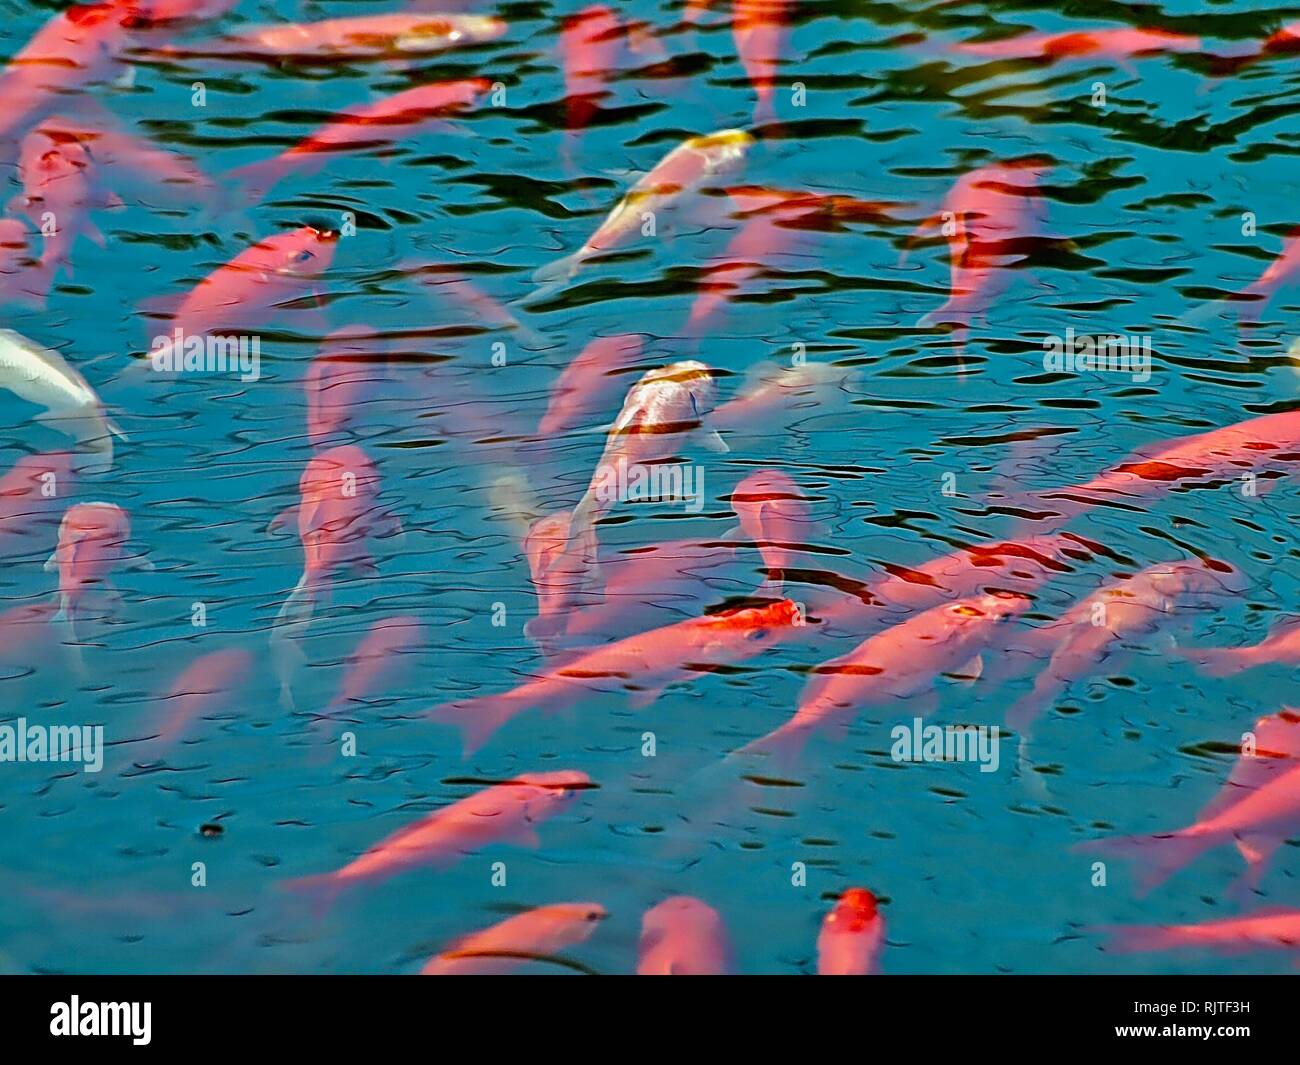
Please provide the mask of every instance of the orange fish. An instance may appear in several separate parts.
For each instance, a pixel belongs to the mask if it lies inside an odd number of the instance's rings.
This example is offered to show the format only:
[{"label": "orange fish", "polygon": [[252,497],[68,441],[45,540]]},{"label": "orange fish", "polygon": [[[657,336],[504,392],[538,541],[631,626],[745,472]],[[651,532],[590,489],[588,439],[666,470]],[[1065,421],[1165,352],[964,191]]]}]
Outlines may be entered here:
[{"label": "orange fish", "polygon": [[838,726],[844,728],[864,705],[901,706],[901,701],[931,694],[940,675],[962,669],[989,648],[998,624],[1030,607],[1030,599],[1017,595],[989,595],[934,607],[871,637],[850,653],[816,667],[800,698],[795,715],[781,727],[741,748],[736,754],[773,753],[787,760],[799,754],[812,733]]},{"label": "orange fish", "polygon": [[699,899],[687,896],[675,896],[667,899],[644,913],[638,950],[637,975],[727,975],[732,969],[732,949],[721,918],[717,911]]},{"label": "orange fish", "polygon": [[690,619],[591,650],[508,692],[452,702],[429,712],[435,721],[457,725],[463,733],[467,755],[478,749],[496,731],[520,713],[537,708],[553,711],[576,705],[595,691],[633,690],[633,705],[650,705],[669,683],[752,658],[802,628],[804,621],[797,603],[786,600],[763,607],[740,609]]},{"label": "orange fish", "polygon": [[331,156],[348,152],[365,151],[392,144],[428,124],[465,111],[492,85],[488,79],[478,78],[417,86],[370,104],[342,112],[335,120],[276,157],[237,169],[227,176],[255,196],[263,195],[291,173],[312,173],[324,166]]},{"label": "orange fish", "polygon": [[[1138,864],[1137,893],[1142,897],[1205,851],[1229,842],[1246,842],[1253,853],[1260,853],[1289,837],[1300,823],[1300,765],[1294,765],[1248,795],[1183,829],[1154,835],[1111,838],[1077,845],[1074,849],[1130,858]],[[1258,874],[1252,870],[1246,876],[1252,877]]]},{"label": "orange fish", "polygon": [[732,26],[733,36],[741,62],[758,96],[752,123],[757,126],[775,121],[774,97],[779,66],[787,32],[789,0],[735,0],[733,5]]},{"label": "orange fish", "polygon": [[965,42],[952,46],[953,52],[989,58],[1008,59],[1036,58],[1047,60],[1086,57],[1104,57],[1123,62],[1132,57],[1171,52],[1195,52],[1200,50],[1202,41],[1198,37],[1157,29],[1127,28],[1106,29],[1045,34],[1026,34],[991,41]]},{"label": "orange fish", "polygon": [[1280,949],[1295,950],[1300,947],[1300,910],[1277,909],[1239,917],[1231,917],[1198,924],[1100,927],[1092,930],[1109,933],[1112,937],[1108,949],[1123,953],[1184,949],[1206,949],[1235,954],[1262,949]]},{"label": "orange fish", "polygon": [[[570,142],[577,133],[587,127],[599,112],[601,103],[608,95],[607,80],[613,72],[622,48],[625,30],[616,14],[605,5],[593,4],[565,19],[559,35],[558,51],[564,74],[566,125]],[[566,143],[566,151],[571,151],[571,143]]]},{"label": "orange fish", "polygon": [[[154,337],[148,363],[156,373],[184,369],[185,340],[229,333],[238,334],[263,325],[283,314],[282,305],[313,292],[316,279],[329,268],[337,247],[338,233],[305,226],[260,240],[203,279],[166,312],[173,334]],[[178,332],[182,343],[175,341]]]},{"label": "orange fish", "polygon": [[590,937],[608,912],[596,902],[556,904],[535,908],[507,919],[489,928],[459,939],[447,950],[431,958],[421,970],[421,975],[490,975],[506,972],[530,961],[545,961],[566,948],[580,944]]},{"label": "orange fish", "polygon": [[818,962],[817,969],[819,975],[874,975],[879,973],[879,956],[884,947],[886,931],[883,917],[879,912],[876,898],[870,891],[860,888],[847,889],[824,920],[817,941]]},{"label": "orange fish", "polygon": [[1180,649],[1180,653],[1196,662],[1201,669],[1212,676],[1227,676],[1262,666],[1277,664],[1291,666],[1300,664],[1300,620],[1291,618],[1277,624],[1262,643],[1247,647],[1189,648]]},{"label": "orange fish", "polygon": [[199,716],[217,712],[229,704],[240,687],[252,675],[253,657],[249,652],[239,649],[226,649],[204,655],[192,662],[161,697],[164,707],[164,714],[157,723],[153,743],[162,746],[169,745],[181,737]]},{"label": "orange fish", "polygon": [[412,868],[427,866],[448,868],[469,854],[491,846],[511,844],[536,849],[540,844],[536,825],[559,812],[578,791],[592,786],[588,775],[575,769],[525,774],[486,788],[446,806],[391,834],[337,871],[288,881],[284,887],[316,896],[322,908],[347,887],[368,882],[381,882]]},{"label": "orange fish", "polygon": [[295,643],[313,616],[317,602],[330,596],[333,576],[343,570],[371,574],[378,570],[368,545],[370,539],[399,536],[403,532],[399,519],[379,503],[380,475],[367,454],[357,445],[342,445],[317,454],[306,465],[300,479],[300,503],[279,515],[270,526],[272,532],[295,519],[305,555],[302,576],[276,617],[272,637],[285,707],[292,708],[291,677],[301,663],[301,651]]}]

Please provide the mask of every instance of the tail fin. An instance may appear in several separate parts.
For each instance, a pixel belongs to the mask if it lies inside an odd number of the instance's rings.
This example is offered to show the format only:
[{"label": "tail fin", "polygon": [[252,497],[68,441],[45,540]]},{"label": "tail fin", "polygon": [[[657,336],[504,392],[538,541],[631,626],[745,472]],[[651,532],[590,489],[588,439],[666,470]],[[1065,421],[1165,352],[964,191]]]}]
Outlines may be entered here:
[{"label": "tail fin", "polygon": [[582,251],[580,250],[572,254],[553,261],[540,267],[534,272],[532,279],[535,283],[546,285],[559,285],[572,279],[576,274],[581,261]]},{"label": "tail fin", "polygon": [[306,901],[313,917],[318,920],[324,917],[344,890],[345,884],[336,874],[328,873],[297,878],[281,882],[280,887],[284,890],[300,897]]},{"label": "tail fin", "polygon": [[1181,945],[1182,941],[1179,937],[1177,929],[1169,926],[1096,926],[1084,930],[1108,935],[1107,950],[1119,953],[1128,953],[1165,950]]},{"label": "tail fin", "polygon": [[218,184],[219,193],[218,198],[227,209],[243,209],[258,203],[285,175],[285,169],[279,158],[272,158],[243,166],[228,172]]},{"label": "tail fin", "polygon": [[1244,660],[1241,648],[1177,648],[1178,653],[1196,663],[1203,673],[1215,677],[1226,677],[1249,668],[1249,662]]},{"label": "tail fin", "polygon": [[1203,835],[1189,836],[1178,833],[1161,835],[1116,837],[1076,845],[1072,850],[1079,852],[1093,852],[1112,857],[1131,860],[1135,867],[1138,898],[1147,895],[1176,872],[1192,862],[1203,852],[1216,844],[1217,838]]},{"label": "tail fin", "polygon": [[275,668],[281,687],[281,705],[289,711],[295,708],[292,690],[293,679],[305,663],[307,657],[301,646],[301,638],[314,613],[318,592],[318,583],[305,572],[285,601],[274,623],[271,638],[271,647]]},{"label": "tail fin", "polygon": [[508,692],[498,695],[486,696],[464,701],[447,703],[428,712],[426,716],[436,723],[455,726],[461,732],[464,756],[468,757],[483,747],[494,734],[525,708],[513,693]]}]

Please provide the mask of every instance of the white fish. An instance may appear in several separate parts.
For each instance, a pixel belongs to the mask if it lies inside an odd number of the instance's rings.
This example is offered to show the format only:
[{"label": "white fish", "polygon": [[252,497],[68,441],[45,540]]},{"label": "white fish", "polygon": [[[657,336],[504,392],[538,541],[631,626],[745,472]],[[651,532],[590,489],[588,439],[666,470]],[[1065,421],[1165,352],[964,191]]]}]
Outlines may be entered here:
[{"label": "white fish", "polygon": [[0,329],[0,386],[8,389],[23,399],[46,408],[46,413],[37,416],[39,420],[48,421],[78,440],[80,446],[96,455],[105,468],[112,465],[113,457],[112,435],[126,440],[126,434],[108,418],[101,400],[80,372],[73,367],[56,351],[42,346],[12,330]]}]

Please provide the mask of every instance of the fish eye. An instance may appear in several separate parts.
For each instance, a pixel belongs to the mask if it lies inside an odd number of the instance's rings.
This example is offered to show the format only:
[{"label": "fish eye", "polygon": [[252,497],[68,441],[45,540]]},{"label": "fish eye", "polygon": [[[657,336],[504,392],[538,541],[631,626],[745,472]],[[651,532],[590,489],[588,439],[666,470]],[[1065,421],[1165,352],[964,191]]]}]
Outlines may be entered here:
[{"label": "fish eye", "polygon": [[304,250],[297,253],[295,257],[295,261],[300,262],[306,262],[314,258],[314,253],[309,250]]}]

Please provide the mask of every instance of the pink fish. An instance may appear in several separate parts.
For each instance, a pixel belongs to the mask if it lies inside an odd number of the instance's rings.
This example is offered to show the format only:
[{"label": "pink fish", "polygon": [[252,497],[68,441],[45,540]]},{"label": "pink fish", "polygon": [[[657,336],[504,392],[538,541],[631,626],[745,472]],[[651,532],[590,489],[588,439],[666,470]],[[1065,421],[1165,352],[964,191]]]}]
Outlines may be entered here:
[{"label": "pink fish", "polygon": [[383,619],[373,624],[349,657],[340,689],[325,711],[326,717],[346,711],[351,705],[374,697],[383,684],[394,684],[425,637],[424,627],[416,617],[399,616]]},{"label": "pink fish", "polygon": [[[1295,832],[1300,823],[1300,763],[1288,768],[1254,791],[1226,807],[1214,809],[1210,815],[1183,829],[1146,836],[1116,837],[1078,845],[1073,849],[1129,858],[1138,864],[1137,893],[1142,897],[1178,870],[1194,861],[1202,852],[1227,843],[1245,842],[1252,853],[1259,855],[1270,851]],[[1260,874],[1253,867],[1246,875],[1250,882]]]},{"label": "pink fish", "polygon": [[1026,736],[1036,720],[1073,685],[1104,668],[1114,669],[1114,661],[1129,647],[1149,640],[1171,626],[1177,616],[1224,599],[1232,590],[1224,575],[1196,564],[1158,564],[1106,586],[1079,601],[1056,621],[1017,640],[1017,649],[1048,656],[1048,662],[1035,679],[1032,689],[1007,711],[1006,722],[1011,729]]},{"label": "pink fish", "polygon": [[492,846],[509,845],[538,848],[537,824],[561,811],[578,791],[592,786],[589,776],[581,771],[563,770],[528,774],[487,787],[438,810],[384,838],[359,857],[333,872],[286,881],[285,888],[315,896],[322,907],[350,886],[384,881],[408,869],[425,866],[448,868],[466,856]]},{"label": "pink fish", "polygon": [[309,460],[300,478],[300,503],[279,515],[270,525],[273,531],[295,520],[304,551],[303,574],[278,613],[272,636],[284,705],[292,707],[291,677],[302,661],[296,641],[313,617],[317,603],[330,597],[334,576],[344,571],[370,574],[378,571],[368,544],[374,538],[401,535],[401,524],[397,517],[379,503],[380,475],[367,454],[357,445],[344,445],[319,453]]},{"label": "pink fish", "polygon": [[643,360],[643,343],[639,336],[632,334],[619,334],[594,339],[566,366],[551,393],[547,408],[538,425],[537,434],[542,437],[554,438],[591,424],[618,406],[618,398],[626,394],[625,374]]},{"label": "pink fish", "polygon": [[1108,949],[1122,953],[1188,949],[1213,950],[1225,953],[1236,954],[1263,949],[1283,949],[1295,951],[1300,947],[1300,910],[1277,909],[1243,916],[1226,918],[1197,924],[1101,927],[1091,930],[1109,933],[1112,937]]},{"label": "pink fish", "polygon": [[623,45],[624,29],[617,15],[605,5],[594,4],[565,19],[559,35],[558,51],[564,73],[567,139],[565,152],[571,152],[573,140],[579,132],[587,127],[599,112],[601,103],[608,95],[607,82],[616,65]]},{"label": "pink fish", "polygon": [[190,292],[181,297],[167,313],[172,334],[155,337],[147,364],[156,372],[164,373],[184,369],[190,340],[228,334],[241,334],[283,316],[282,305],[312,293],[318,278],[328,269],[336,253],[338,233],[305,226],[260,240],[200,281]]},{"label": "pink fish", "polygon": [[39,308],[43,307],[53,279],[52,270],[33,253],[28,227],[24,222],[14,218],[0,218],[0,304],[12,303]]},{"label": "pink fish", "polygon": [[903,710],[907,701],[931,694],[940,675],[960,670],[990,648],[998,624],[1028,608],[1031,600],[1019,595],[987,595],[929,609],[868,639],[854,650],[815,669],[802,694],[795,716],[777,729],[740,749],[737,754],[770,753],[789,761],[798,754],[813,733],[849,724],[862,706],[874,705]]},{"label": "pink fish", "polygon": [[1300,620],[1291,618],[1277,624],[1263,641],[1256,645],[1244,647],[1202,647],[1181,649],[1180,653],[1196,662],[1203,671],[1213,676],[1225,676],[1266,665],[1279,665],[1294,666],[1300,663]]},{"label": "pink fish", "polygon": [[941,307],[925,316],[920,324],[951,322],[966,328],[974,317],[984,317],[991,302],[1008,281],[1009,268],[1022,260],[1036,238],[1040,238],[1045,212],[1040,183],[1052,166],[1049,160],[1036,156],[984,166],[962,176],[945,197],[940,213],[923,223],[918,232],[938,222],[950,248],[951,277],[949,298]]},{"label": "pink fish", "polygon": [[1130,509],[1134,503],[1188,484],[1226,480],[1240,481],[1243,475],[1256,475],[1285,470],[1300,460],[1300,411],[1288,411],[1255,418],[1211,431],[1148,446],[1129,459],[1085,483],[1066,488],[1036,492],[1014,502],[1017,506],[1036,507],[1051,503],[1053,509],[1035,519],[1048,521],[1048,529],[1058,528],[1074,516],[1100,504]]},{"label": "pink fish", "polygon": [[632,690],[634,706],[652,703],[669,683],[750,659],[802,629],[804,619],[796,603],[786,600],[763,607],[732,610],[723,613],[693,618],[593,649],[505,693],[452,702],[429,712],[434,721],[457,725],[462,731],[467,755],[478,749],[490,736],[516,716],[532,708],[555,711],[576,705],[598,690]]},{"label": "pink fish", "polygon": [[523,347],[534,351],[552,346],[546,339],[524,325],[499,302],[472,281],[456,266],[403,262],[397,268],[403,275],[414,278],[437,302],[441,309],[453,309],[459,314],[468,316],[460,320],[473,326],[476,332],[488,329],[512,332]]},{"label": "pink fish", "polygon": [[567,948],[584,942],[607,915],[605,909],[597,903],[581,902],[549,905],[528,910],[486,929],[461,938],[446,950],[430,959],[421,970],[421,975],[492,975],[510,971],[529,961],[546,961]]},{"label": "pink fish", "polygon": [[860,888],[847,889],[824,920],[817,941],[817,970],[819,975],[873,975],[879,973],[879,956],[885,944],[885,922],[878,909],[877,900],[870,891]]},{"label": "pink fish", "polygon": [[687,896],[675,896],[667,899],[644,913],[638,952],[637,975],[726,975],[732,971],[732,948],[719,913],[699,899]]},{"label": "pink fish", "polygon": [[1059,33],[1024,34],[992,41],[966,42],[953,45],[953,52],[989,58],[1008,59],[1035,58],[1049,60],[1084,57],[1105,57],[1123,62],[1129,58],[1171,52],[1197,52],[1202,47],[1199,37],[1163,30],[1124,27]]},{"label": "pink fish", "polygon": [[809,553],[817,547],[812,541],[819,531],[819,526],[812,518],[807,500],[796,482],[787,475],[775,470],[761,470],[746,476],[733,490],[730,503],[740,519],[739,529],[758,551],[768,572],[767,579],[758,594],[777,594],[781,592],[786,571],[809,568]]},{"label": "pink fish", "polygon": [[1236,298],[1253,301],[1241,311],[1241,319],[1249,321],[1257,320],[1265,307],[1279,289],[1296,283],[1300,278],[1300,228],[1296,228],[1288,234],[1282,251],[1257,279],[1240,291]]},{"label": "pink fish", "polygon": [[161,697],[163,712],[154,728],[155,737],[153,743],[161,747],[170,745],[186,733],[201,715],[215,713],[228,706],[241,686],[252,676],[253,657],[249,652],[239,649],[227,649],[203,655],[187,666]]},{"label": "pink fish", "polygon": [[330,158],[341,153],[367,151],[399,141],[431,123],[467,110],[492,85],[488,79],[478,78],[422,85],[403,91],[374,103],[344,111],[328,124],[276,157],[240,168],[227,176],[256,196],[261,196],[290,174],[315,172],[327,164]]},{"label": "pink fish", "polygon": [[44,603],[34,603],[10,608],[0,613],[0,663],[31,670],[39,660],[47,656],[51,640],[50,626],[57,616],[58,608],[56,604]]},{"label": "pink fish", "polygon": [[77,455],[71,452],[51,452],[22,457],[0,479],[0,556],[9,557],[24,549],[27,542],[39,536],[44,545],[44,528],[52,530],[58,523],[54,516],[62,512],[74,486]]},{"label": "pink fish", "polygon": [[372,396],[378,379],[386,373],[384,365],[374,349],[376,338],[366,329],[345,326],[326,337],[306,373],[304,387],[307,403],[307,435],[313,446],[318,447],[351,428],[360,407]]},{"label": "pink fish", "polygon": [[787,34],[786,25],[790,3],[786,0],[734,0],[732,20],[733,36],[741,62],[758,96],[752,122],[756,126],[775,121],[774,97],[780,61]]}]

